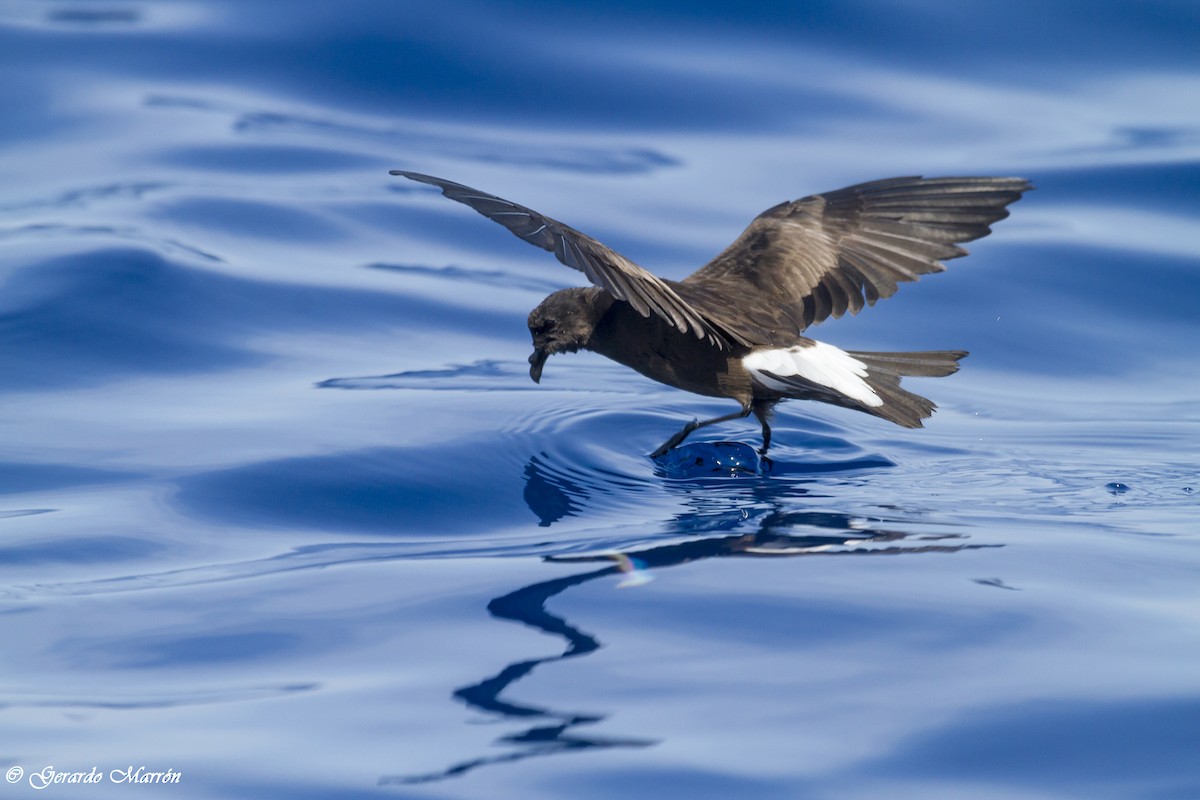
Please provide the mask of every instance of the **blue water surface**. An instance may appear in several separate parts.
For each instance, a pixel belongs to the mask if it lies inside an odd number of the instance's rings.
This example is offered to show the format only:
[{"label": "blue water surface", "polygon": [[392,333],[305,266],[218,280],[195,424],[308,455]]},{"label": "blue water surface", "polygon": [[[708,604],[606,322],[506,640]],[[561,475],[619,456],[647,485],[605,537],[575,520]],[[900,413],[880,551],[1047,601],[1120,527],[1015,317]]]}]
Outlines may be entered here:
[{"label": "blue water surface", "polygon": [[[232,0],[11,0],[0,4],[0,666],[0,763],[8,796],[27,797],[56,773],[97,771],[99,784],[48,786],[61,797],[731,798],[1192,800],[1200,796],[1200,56],[1196,3],[734,3]],[[528,380],[526,314],[548,292],[584,279],[430,188],[387,175],[393,167],[442,175],[525,203],[583,230],[660,274],[679,279],[723,248],[756,213],[783,200],[893,174],[1019,175],[1037,185],[970,255],[876,307],[813,331],[837,346],[881,350],[963,348],[973,353],[955,377],[912,384],[941,408],[923,431],[815,403],[781,406],[770,462],[760,462],[753,419],[703,430],[664,460],[646,456],[687,420],[729,413],[730,404],[669,390],[590,353],[551,358],[540,386]],[[141,769],[179,782],[134,788],[113,779]]]}]

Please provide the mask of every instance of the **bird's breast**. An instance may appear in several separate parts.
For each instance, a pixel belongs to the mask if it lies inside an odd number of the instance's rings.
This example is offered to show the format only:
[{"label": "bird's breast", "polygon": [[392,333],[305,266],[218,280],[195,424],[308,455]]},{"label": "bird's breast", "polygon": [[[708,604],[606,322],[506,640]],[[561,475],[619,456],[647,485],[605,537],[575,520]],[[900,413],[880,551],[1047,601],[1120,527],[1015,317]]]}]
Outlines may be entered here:
[{"label": "bird's breast", "polygon": [[748,403],[752,392],[750,375],[742,365],[741,354],[723,350],[690,334],[684,334],[656,316],[643,317],[626,302],[614,302],[608,312],[600,319],[587,346],[591,350],[607,357],[661,383],[702,395],[733,398]]}]

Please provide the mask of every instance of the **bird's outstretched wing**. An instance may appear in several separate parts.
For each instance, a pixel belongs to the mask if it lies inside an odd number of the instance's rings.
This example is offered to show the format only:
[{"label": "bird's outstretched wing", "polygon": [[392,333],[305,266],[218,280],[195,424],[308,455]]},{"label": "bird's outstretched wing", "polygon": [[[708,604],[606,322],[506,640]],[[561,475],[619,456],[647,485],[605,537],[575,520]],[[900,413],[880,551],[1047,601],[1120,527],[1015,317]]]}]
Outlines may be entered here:
[{"label": "bird's outstretched wing", "polygon": [[705,266],[674,287],[680,297],[716,326],[743,343],[786,345],[793,343],[798,332],[825,319],[857,311],[893,294],[899,282],[916,281],[920,275],[944,270],[943,261],[967,254],[957,244],[987,236],[991,224],[1009,215],[1005,208],[1033,186],[1019,178],[958,177],[936,178],[905,177],[876,181],[780,204],[760,214],[732,244]]},{"label": "bird's outstretched wing", "polygon": [[690,332],[701,339],[708,339],[718,346],[728,346],[727,337],[679,296],[669,283],[659,278],[592,238],[562,223],[515,203],[464,185],[415,172],[393,170],[389,173],[438,187],[446,197],[469,206],[481,214],[502,225],[523,240],[553,253],[560,262],[584,273],[593,284],[631,305],[645,318],[654,313],[685,334]]}]

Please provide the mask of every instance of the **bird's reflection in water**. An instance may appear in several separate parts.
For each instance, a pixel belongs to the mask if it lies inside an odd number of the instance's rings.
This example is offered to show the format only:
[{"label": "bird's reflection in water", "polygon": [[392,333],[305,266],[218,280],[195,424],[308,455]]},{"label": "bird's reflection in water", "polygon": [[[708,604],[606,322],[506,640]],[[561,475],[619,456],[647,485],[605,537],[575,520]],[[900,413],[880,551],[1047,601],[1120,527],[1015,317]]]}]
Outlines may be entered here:
[{"label": "bird's reflection in water", "polygon": [[[588,655],[602,646],[598,639],[545,609],[548,600],[568,589],[607,576],[623,576],[619,585],[636,585],[648,581],[651,571],[714,557],[774,557],[917,554],[934,552],[949,553],[998,545],[964,543],[961,536],[916,534],[883,528],[879,522],[847,514],[786,510],[783,493],[769,503],[774,488],[752,492],[756,509],[728,515],[707,504],[667,526],[668,536],[685,532],[697,538],[665,544],[586,554],[545,556],[544,561],[555,563],[602,563],[600,568],[526,586],[492,600],[487,607],[492,617],[521,623],[562,639],[566,648],[558,655],[515,662],[479,682],[456,690],[452,695],[474,709],[507,720],[534,723],[497,741],[507,752],[465,759],[432,774],[382,776],[380,784],[418,784],[459,776],[485,766],[562,753],[615,747],[640,748],[657,744],[656,739],[592,736],[585,727],[605,720],[606,714],[582,714],[517,703],[501,697],[513,684],[531,674],[540,665]],[[565,515],[573,515],[585,505],[587,491],[581,482],[545,472],[543,461],[534,456],[526,467],[526,500],[545,526]],[[785,495],[793,501],[804,492],[793,484]]]},{"label": "bird's reflection in water", "polygon": [[422,775],[386,776],[380,779],[380,784],[416,784],[458,776],[483,766],[517,761],[532,757],[597,748],[628,747],[644,747],[655,744],[655,740],[596,736],[576,730],[603,720],[605,715],[589,715],[565,712],[507,701],[500,696],[509,686],[527,676],[539,665],[585,655],[601,647],[597,639],[545,609],[547,600],[571,587],[602,577],[620,572],[620,566],[614,564],[600,569],[529,585],[492,600],[486,608],[493,617],[522,623],[562,638],[566,644],[564,651],[557,655],[520,661],[508,665],[496,674],[479,682],[456,690],[453,696],[476,710],[514,720],[538,720],[538,722],[516,733],[501,737],[497,743],[515,748],[501,754],[464,760],[437,772]]}]

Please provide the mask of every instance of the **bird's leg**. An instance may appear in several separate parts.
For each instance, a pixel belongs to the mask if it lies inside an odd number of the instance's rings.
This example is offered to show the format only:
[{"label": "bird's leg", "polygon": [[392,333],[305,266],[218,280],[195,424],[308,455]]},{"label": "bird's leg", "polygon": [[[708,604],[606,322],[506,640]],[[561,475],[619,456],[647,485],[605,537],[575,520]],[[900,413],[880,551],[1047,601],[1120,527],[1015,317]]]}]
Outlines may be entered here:
[{"label": "bird's leg", "polygon": [[762,428],[763,444],[762,448],[758,451],[760,455],[765,457],[770,445],[771,437],[771,430],[769,424],[769,418],[773,411],[774,403],[755,401],[752,405],[752,409]]},{"label": "bird's leg", "polygon": [[686,425],[659,448],[650,454],[650,458],[658,458],[684,441],[688,435],[699,428],[748,416],[752,410],[751,406],[746,406],[739,411],[723,416],[702,421],[694,420]]}]

